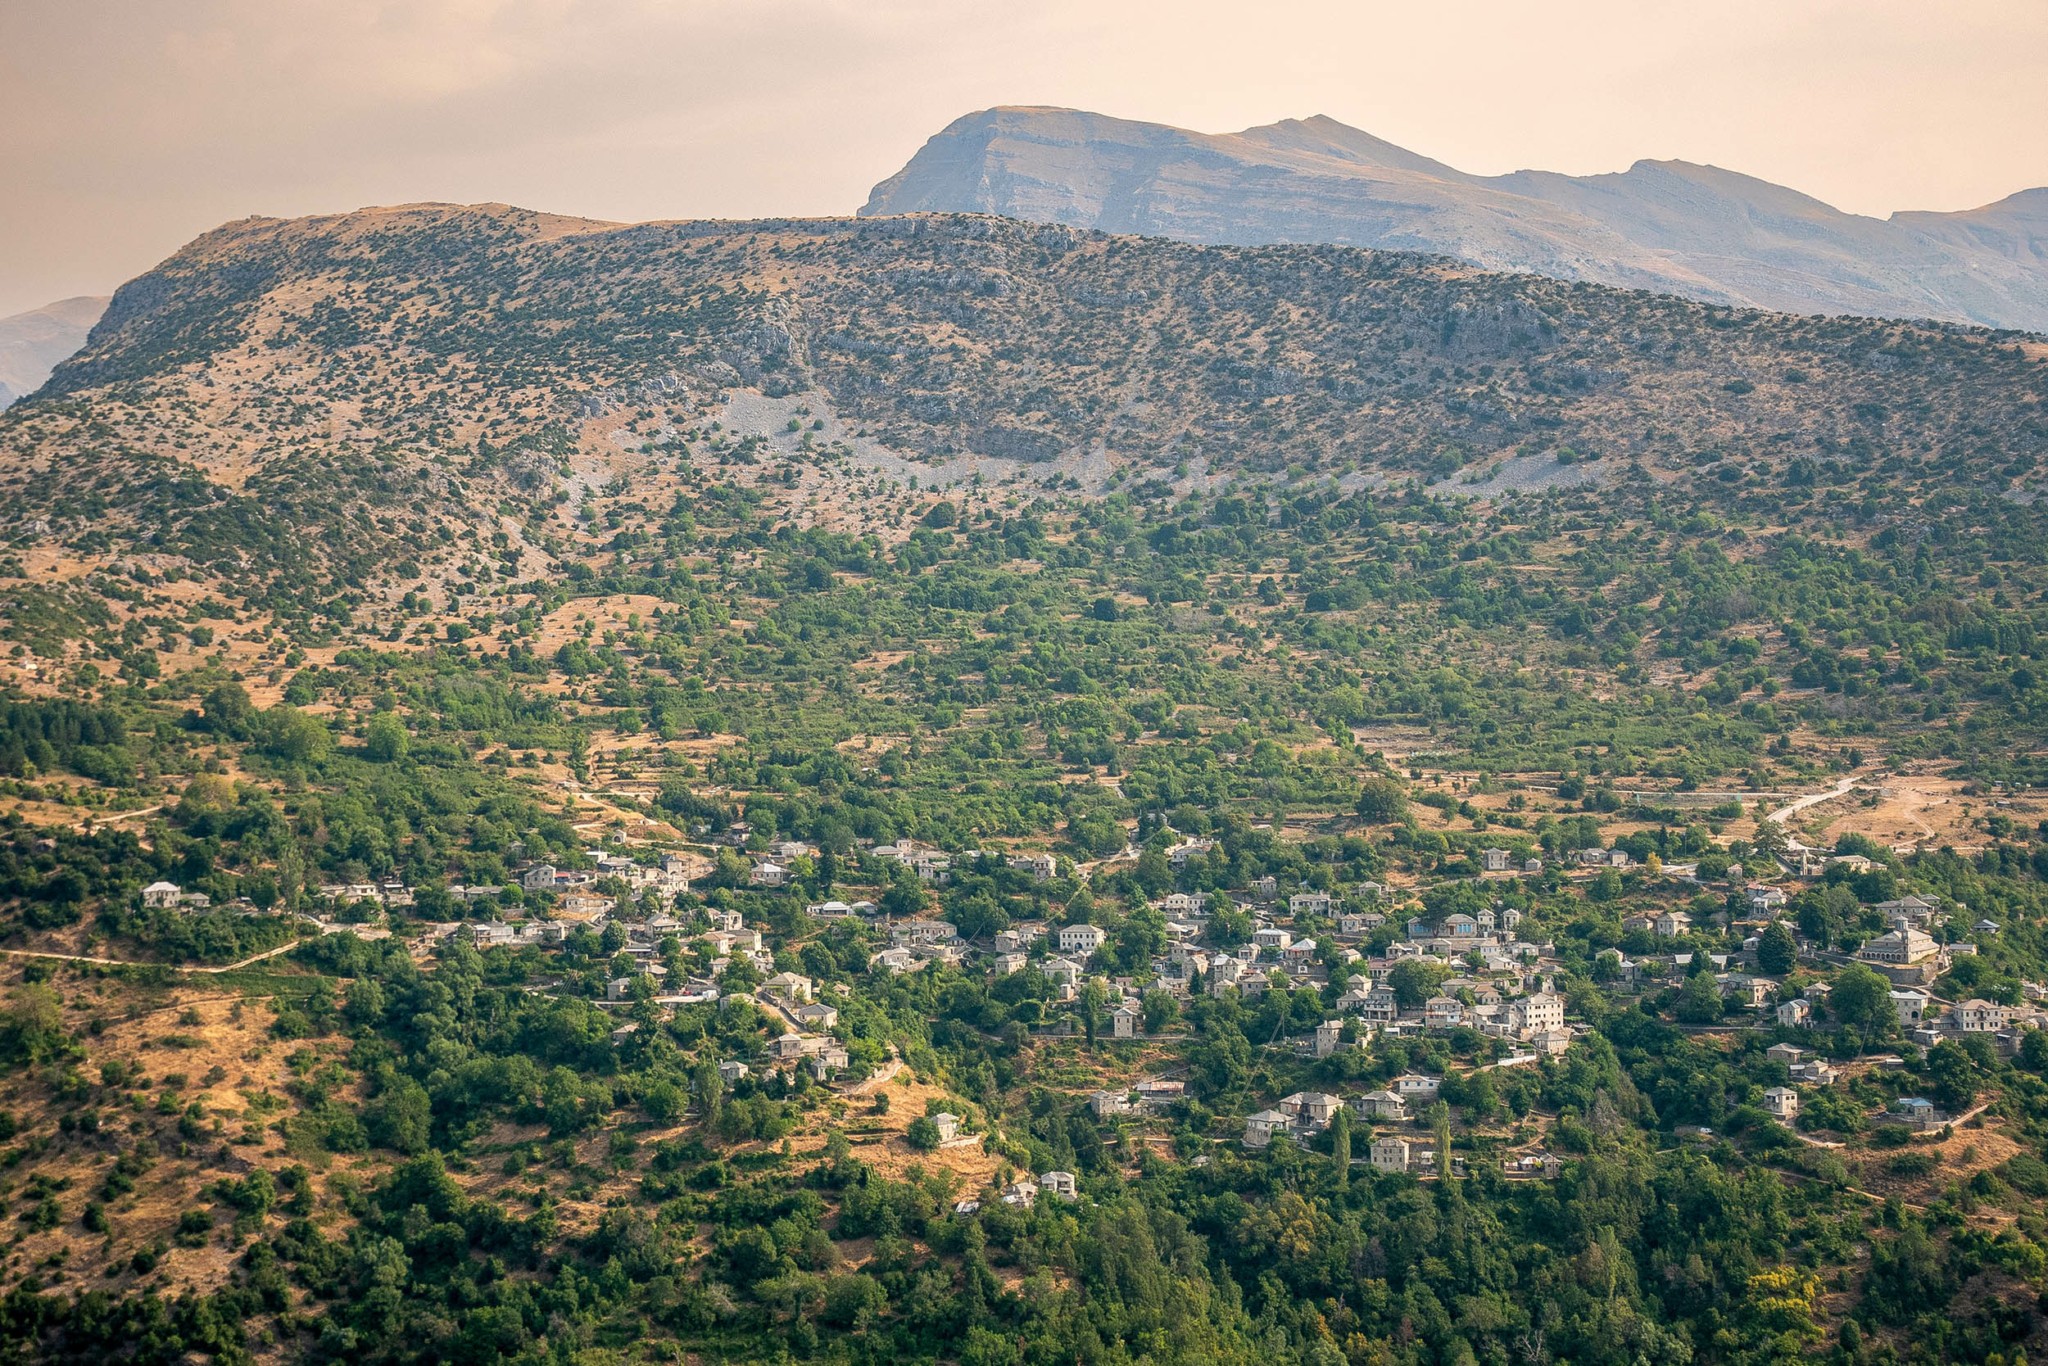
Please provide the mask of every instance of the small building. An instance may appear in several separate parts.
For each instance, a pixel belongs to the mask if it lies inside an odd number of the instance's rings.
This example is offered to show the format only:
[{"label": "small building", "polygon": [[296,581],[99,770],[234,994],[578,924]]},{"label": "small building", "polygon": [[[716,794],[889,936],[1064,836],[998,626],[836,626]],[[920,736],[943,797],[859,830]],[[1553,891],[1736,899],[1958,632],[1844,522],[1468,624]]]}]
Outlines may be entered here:
[{"label": "small building", "polygon": [[1406,1173],[1410,1168],[1414,1149],[1408,1140],[1395,1136],[1386,1136],[1377,1139],[1372,1143],[1369,1151],[1371,1164],[1375,1171],[1390,1174]]},{"label": "small building", "polygon": [[930,1116],[941,1143],[950,1142],[957,1138],[961,1132],[962,1121],[960,1117],[949,1112],[941,1112]]},{"label": "small building", "polygon": [[1060,954],[1079,954],[1084,958],[1096,952],[1107,939],[1106,932],[1092,923],[1062,926],[1057,933],[1056,941]]},{"label": "small building", "polygon": [[1932,999],[1928,993],[1915,989],[1891,989],[1889,996],[1901,1027],[1919,1025]]},{"label": "small building", "polygon": [[1457,998],[1445,995],[1428,998],[1424,1006],[1424,1023],[1426,1028],[1433,1030],[1444,1030],[1458,1027],[1465,1022],[1465,1006]]},{"label": "small building", "polygon": [[836,1026],[838,1015],[837,1009],[830,1005],[814,1002],[809,1002],[794,1007],[789,1013],[806,1027],[816,1030],[830,1030]]},{"label": "small building", "polygon": [[1399,1122],[1408,1119],[1409,1114],[1406,1102],[1390,1090],[1377,1090],[1364,1094],[1356,1103],[1362,1114],[1369,1119]]},{"label": "small building", "polygon": [[1947,1116],[1929,1099],[1918,1097],[1899,1097],[1884,1117],[1890,1121],[1923,1129],[1936,1127],[1947,1122]]},{"label": "small building", "polygon": [[144,907],[152,909],[162,909],[175,908],[180,902],[180,889],[177,884],[160,880],[145,887],[141,894]]},{"label": "small building", "polygon": [[1949,1014],[1946,1021],[1956,1033],[1995,1033],[2008,1027],[2011,1013],[2008,1008],[1979,998],[1972,998],[1957,1005]]},{"label": "small building", "polygon": [[1129,1112],[1132,1109],[1128,1093],[1098,1089],[1089,1096],[1088,1105],[1091,1112],[1098,1120]]},{"label": "small building", "polygon": [[1038,1186],[1041,1193],[1070,1202],[1078,1198],[1077,1178],[1069,1172],[1055,1170],[1041,1173],[1038,1178]]},{"label": "small building", "polygon": [[1394,1091],[1410,1104],[1420,1101],[1431,1101],[1437,1098],[1441,1087],[1441,1078],[1413,1073],[1406,1073],[1395,1078],[1391,1084]]},{"label": "small building", "polygon": [[1267,1109],[1247,1117],[1242,1141],[1244,1146],[1250,1148],[1262,1148],[1268,1146],[1274,1136],[1287,1133],[1290,1127],[1289,1117],[1275,1109]]},{"label": "small building", "polygon": [[1776,1014],[1778,1025],[1789,1028],[1809,1029],[1813,1027],[1814,1013],[1812,1005],[1808,1000],[1802,998],[1783,1002],[1777,1006]]},{"label": "small building", "polygon": [[1112,1036],[1119,1039],[1134,1039],[1143,1035],[1143,1009],[1137,1002],[1126,1000],[1111,1014]]},{"label": "small building", "polygon": [[1781,1121],[1789,1121],[1795,1119],[1799,1113],[1800,1097],[1796,1091],[1788,1087],[1771,1087],[1763,1093],[1765,1107],[1773,1117]]},{"label": "small building", "polygon": [[1057,862],[1051,854],[1040,853],[1012,856],[1006,860],[1006,866],[1013,870],[1027,874],[1035,881],[1042,882],[1052,880],[1057,875]]},{"label": "small building", "polygon": [[765,993],[781,997],[792,1002],[807,1002],[812,999],[814,988],[813,980],[801,974],[784,971],[768,979],[760,989]]},{"label": "small building", "polygon": [[1337,1096],[1318,1092],[1299,1092],[1282,1099],[1277,1108],[1298,1128],[1308,1131],[1319,1131],[1328,1127],[1343,1107],[1343,1101]]}]

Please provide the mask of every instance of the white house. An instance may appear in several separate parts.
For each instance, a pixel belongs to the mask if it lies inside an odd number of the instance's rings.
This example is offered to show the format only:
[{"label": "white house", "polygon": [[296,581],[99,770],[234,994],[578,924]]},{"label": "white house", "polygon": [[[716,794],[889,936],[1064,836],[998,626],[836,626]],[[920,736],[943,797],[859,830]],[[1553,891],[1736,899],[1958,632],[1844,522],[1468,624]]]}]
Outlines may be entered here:
[{"label": "white house", "polygon": [[1506,1010],[1508,1026],[1513,1031],[1524,1034],[1561,1028],[1564,1023],[1564,1000],[1550,991],[1540,991],[1509,1003]]},{"label": "white house", "polygon": [[1440,1078],[1414,1073],[1406,1073],[1395,1078],[1391,1088],[1405,1101],[1410,1102],[1435,1100],[1441,1088]]},{"label": "white house", "polygon": [[2005,1028],[2009,1022],[2010,1012],[2006,1007],[1978,998],[1972,998],[1961,1003],[1952,1010],[1948,1017],[1952,1030],[1964,1033],[1994,1033]]},{"label": "white house", "polygon": [[1108,937],[1100,927],[1090,924],[1062,926],[1057,933],[1056,942],[1061,954],[1078,954],[1085,958],[1098,950]]},{"label": "white house", "polygon": [[1795,1119],[1799,1112],[1800,1098],[1796,1091],[1788,1087],[1774,1087],[1764,1091],[1764,1100],[1766,1107],[1775,1119],[1787,1121]]},{"label": "white house", "polygon": [[1049,1171],[1038,1175],[1038,1185],[1041,1192],[1066,1201],[1072,1201],[1078,1198],[1077,1180],[1073,1174],[1065,1171]]},{"label": "white house", "polygon": [[1426,1029],[1441,1030],[1454,1028],[1465,1022],[1465,1006],[1457,998],[1440,994],[1426,1001],[1424,1007],[1424,1022]]}]

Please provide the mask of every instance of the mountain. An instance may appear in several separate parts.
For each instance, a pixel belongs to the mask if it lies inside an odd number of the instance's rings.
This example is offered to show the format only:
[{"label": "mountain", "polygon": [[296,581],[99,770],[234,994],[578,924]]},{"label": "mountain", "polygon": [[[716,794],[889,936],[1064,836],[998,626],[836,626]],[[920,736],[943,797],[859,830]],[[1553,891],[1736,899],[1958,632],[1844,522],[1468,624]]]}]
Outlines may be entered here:
[{"label": "mountain", "polygon": [[1922,318],[2048,332],[2048,189],[2029,190],[1983,208],[1957,213],[1900,213],[1885,221],[1845,213],[1790,189],[1714,167],[1678,161],[1641,161],[1620,174],[1577,177],[1531,170],[1495,177],[1472,176],[1321,116],[1216,136],[1060,108],[996,108],[962,117],[929,141],[900,172],[877,185],[860,213],[975,212],[1213,244],[1327,243],[1443,253],[1492,269],[1677,293],[1702,300],[1789,312]]},{"label": "mountain", "polygon": [[[1700,1363],[2046,1360],[2048,1033],[2023,987],[2048,976],[2048,342],[1974,328],[1776,314],[1347,246],[1203,246],[976,215],[620,226],[481,204],[228,223],[120,289],[86,347],[0,422],[0,1102],[9,1254],[0,1264],[0,1363],[742,1362],[1326,1366],[1515,1361]],[[1911,1048],[1887,979],[1840,950],[1879,939],[1909,893],[1929,908],[1916,960],[1945,1021]],[[1373,983],[1427,1002],[1427,1033],[1360,1018]],[[1034,927],[1134,993],[1043,958]]]},{"label": "mountain", "polygon": [[85,556],[139,551],[250,592],[310,605],[381,583],[475,584],[474,537],[500,541],[492,558],[522,576],[558,573],[597,515],[619,507],[616,535],[644,523],[685,468],[749,484],[773,477],[793,516],[861,532],[862,491],[877,481],[1067,486],[1094,495],[1129,477],[1416,483],[1479,496],[1591,483],[1618,500],[1670,495],[1727,511],[1755,501],[1774,521],[1910,505],[1925,487],[2032,498],[2048,443],[2039,408],[2048,371],[2035,344],[1902,323],[1742,312],[1666,296],[1483,272],[1444,258],[1320,246],[1206,247],[971,216],[729,223],[602,224],[497,206],[423,205],[293,221],[250,219],[211,232],[117,293],[87,347],[0,420],[0,501],[34,511],[52,539]]},{"label": "mountain", "polygon": [[67,299],[0,320],[0,410],[40,387],[57,364],[78,350],[110,301],[105,296],[84,296]]}]

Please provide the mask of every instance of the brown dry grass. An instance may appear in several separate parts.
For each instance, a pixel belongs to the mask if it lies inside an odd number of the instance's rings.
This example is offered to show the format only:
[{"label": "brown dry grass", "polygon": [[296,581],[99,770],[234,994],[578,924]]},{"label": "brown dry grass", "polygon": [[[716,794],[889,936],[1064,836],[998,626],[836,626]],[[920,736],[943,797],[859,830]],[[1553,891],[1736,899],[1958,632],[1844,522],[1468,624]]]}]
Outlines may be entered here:
[{"label": "brown dry grass", "polygon": [[[63,975],[54,982],[64,1000],[67,1024],[83,1029],[88,1041],[82,1075],[97,1082],[108,1062],[140,1068],[141,1079],[104,1092],[94,1106],[103,1117],[99,1135],[64,1135],[46,1085],[24,1074],[9,1078],[0,1097],[21,1123],[27,1157],[7,1175],[16,1189],[38,1175],[66,1187],[55,1196],[63,1214],[58,1228],[37,1232],[17,1224],[5,1269],[15,1277],[35,1267],[61,1267],[66,1277],[117,1293],[147,1281],[171,1291],[209,1291],[224,1283],[241,1251],[224,1211],[203,1247],[178,1247],[172,1237],[184,1211],[214,1206],[205,1189],[214,1181],[262,1167],[274,1175],[295,1164],[371,1177],[385,1162],[375,1154],[349,1158],[287,1149],[284,1136],[270,1126],[299,1109],[288,1093],[292,1055],[306,1049],[320,1062],[346,1060],[346,1045],[335,1040],[287,1044],[268,1035],[273,1014],[264,1001],[201,985],[147,988],[122,980]],[[106,1236],[86,1231],[79,1221],[86,1203],[98,1197],[115,1156],[153,1128],[159,1154],[130,1193],[105,1201],[111,1230]],[[206,1110],[199,1136],[181,1143],[175,1111],[166,1116],[154,1102],[163,1095],[175,1096],[178,1111],[197,1100]],[[167,1248],[154,1272],[143,1276],[128,1264],[137,1251],[159,1243]],[[325,1206],[315,1219],[332,1227],[339,1215]]]}]

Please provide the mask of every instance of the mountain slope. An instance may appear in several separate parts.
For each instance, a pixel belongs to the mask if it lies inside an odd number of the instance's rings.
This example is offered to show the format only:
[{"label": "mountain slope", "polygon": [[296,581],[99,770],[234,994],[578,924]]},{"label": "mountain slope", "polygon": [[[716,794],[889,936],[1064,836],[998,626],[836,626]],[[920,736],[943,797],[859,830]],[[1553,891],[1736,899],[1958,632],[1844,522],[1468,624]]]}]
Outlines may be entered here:
[{"label": "mountain slope", "polygon": [[1590,483],[1631,507],[1664,495],[1719,512],[1749,508],[1779,524],[1910,514],[1929,495],[2033,499],[2048,450],[2040,348],[1955,329],[1741,312],[1663,296],[1483,272],[1439,258],[1328,247],[1202,247],[977,217],[611,225],[488,206],[423,205],[299,221],[245,220],[208,234],[118,293],[88,347],[0,420],[0,499],[23,511],[21,537],[83,563],[147,562],[298,613],[329,612],[408,591],[464,597],[499,579],[541,579],[657,522],[680,479],[770,485],[793,519],[860,531],[860,496],[879,482],[1105,490],[1123,479],[1419,484],[1478,496]]},{"label": "mountain slope", "polygon": [[0,320],[0,410],[40,387],[58,363],[76,352],[83,345],[88,334],[107,306],[108,298],[84,296],[64,300]]},{"label": "mountain slope", "polygon": [[2048,190],[2033,190],[1964,214],[1901,213],[1886,221],[1846,214],[1792,190],[1706,165],[1643,161],[1621,174],[1581,178],[1530,170],[1492,178],[1469,175],[1321,116],[1218,136],[1058,109],[1000,108],[965,116],[931,139],[902,170],[877,186],[860,213],[978,212],[1209,243],[1315,242],[1440,252],[1490,268],[1679,293],[1705,300],[1785,311],[1927,318],[2048,332]]}]

